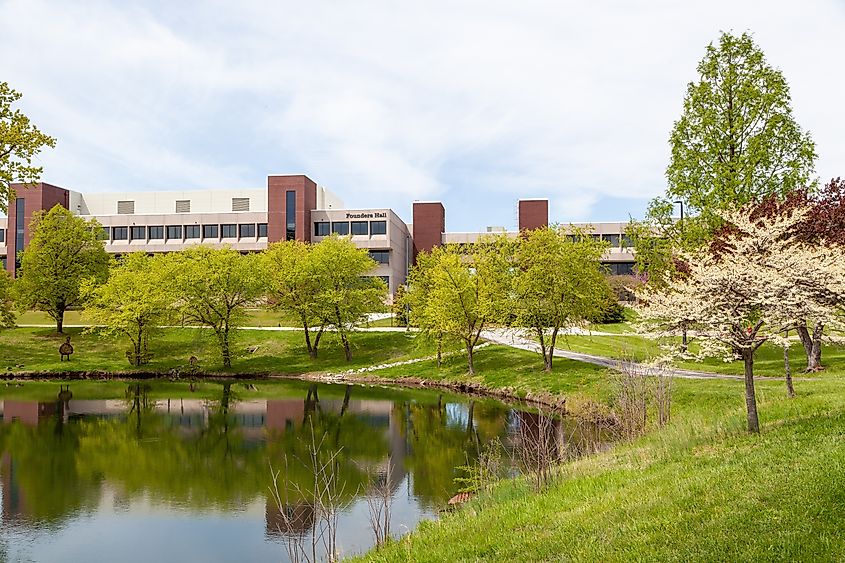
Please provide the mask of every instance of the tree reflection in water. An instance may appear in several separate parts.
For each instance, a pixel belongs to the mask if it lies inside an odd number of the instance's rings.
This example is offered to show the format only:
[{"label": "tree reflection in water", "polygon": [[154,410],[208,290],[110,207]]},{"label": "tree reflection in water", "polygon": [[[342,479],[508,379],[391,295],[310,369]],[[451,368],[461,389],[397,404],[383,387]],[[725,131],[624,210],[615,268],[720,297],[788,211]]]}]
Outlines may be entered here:
[{"label": "tree reflection in water", "polygon": [[[391,496],[408,508],[394,511],[418,518],[436,513],[455,492],[459,467],[473,463],[487,444],[498,439],[507,449],[514,446],[515,429],[530,422],[526,415],[496,401],[462,399],[429,392],[295,383],[273,386],[279,393],[270,399],[243,399],[239,382],[227,382],[206,398],[162,398],[154,383],[129,384],[124,396],[106,400],[81,400],[67,387],[43,401],[20,401],[0,396],[3,408],[0,426],[0,483],[3,487],[0,526],[59,530],[64,524],[101,510],[104,502],[120,502],[128,511],[137,500],[153,504],[166,513],[206,514],[209,510],[235,514],[260,501],[267,539],[311,529],[318,514],[313,501],[301,492],[314,490],[314,464],[309,453],[311,430],[326,450],[336,455],[333,466],[341,486],[337,501],[352,518],[369,484],[377,477],[387,481]],[[289,459],[283,514],[270,496],[270,464],[279,469],[284,458]],[[391,523],[394,530],[413,527],[417,520]]]}]

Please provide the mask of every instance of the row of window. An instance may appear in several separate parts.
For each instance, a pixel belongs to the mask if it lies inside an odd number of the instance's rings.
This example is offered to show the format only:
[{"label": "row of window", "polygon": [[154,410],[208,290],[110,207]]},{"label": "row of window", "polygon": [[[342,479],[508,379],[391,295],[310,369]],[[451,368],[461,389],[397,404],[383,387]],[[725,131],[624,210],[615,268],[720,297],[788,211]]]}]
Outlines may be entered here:
[{"label": "row of window", "polygon": [[195,239],[246,238],[267,237],[267,223],[249,224],[194,225],[144,226],[120,226],[103,228],[102,240],[122,241],[127,240],[174,240]]},{"label": "row of window", "polygon": [[635,262],[621,262],[619,263],[609,263],[605,264],[608,270],[611,275],[633,275],[635,272]]},{"label": "row of window", "polygon": [[344,236],[349,234],[356,235],[386,235],[387,228],[386,221],[337,221],[333,222],[314,222],[314,236],[328,236],[333,233]]},{"label": "row of window", "polygon": [[[590,234],[589,236],[598,241],[603,240],[609,242],[610,248],[619,248],[621,242],[626,247],[632,247],[633,243],[627,235],[617,234]],[[577,236],[575,235],[567,235],[567,239],[571,241],[576,240]]]},{"label": "row of window", "polygon": [[375,261],[380,264],[389,264],[389,250],[369,250],[368,252],[370,257]]}]

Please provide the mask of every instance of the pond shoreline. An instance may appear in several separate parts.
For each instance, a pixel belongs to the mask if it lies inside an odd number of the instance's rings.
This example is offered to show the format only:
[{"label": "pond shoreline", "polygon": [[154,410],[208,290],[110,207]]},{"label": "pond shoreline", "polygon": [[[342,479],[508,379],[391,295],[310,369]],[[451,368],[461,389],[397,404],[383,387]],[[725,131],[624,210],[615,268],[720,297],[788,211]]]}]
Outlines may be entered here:
[{"label": "pond shoreline", "polygon": [[566,408],[566,396],[549,393],[517,392],[514,388],[505,387],[501,388],[491,387],[479,383],[456,381],[438,381],[415,377],[399,378],[316,372],[302,374],[266,373],[255,373],[237,374],[214,372],[187,372],[81,371],[51,372],[42,371],[32,372],[0,372],[0,381],[11,382],[42,381],[97,381],[132,380],[153,381],[158,380],[174,382],[209,381],[215,382],[260,380],[297,380],[316,383],[334,384],[391,385],[412,389],[416,388],[435,389],[472,396],[491,398],[511,402],[522,402],[533,406],[550,408],[562,414],[575,415]]}]

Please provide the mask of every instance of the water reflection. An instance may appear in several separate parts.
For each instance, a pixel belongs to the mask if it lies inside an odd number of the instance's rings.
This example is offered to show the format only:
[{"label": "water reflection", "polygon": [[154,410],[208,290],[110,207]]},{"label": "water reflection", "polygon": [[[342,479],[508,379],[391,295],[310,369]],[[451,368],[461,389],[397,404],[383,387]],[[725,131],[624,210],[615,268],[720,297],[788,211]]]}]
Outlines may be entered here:
[{"label": "water reflection", "polygon": [[[129,528],[146,539],[135,550],[121,552],[121,560],[172,559],[161,523],[169,522],[172,530],[184,525],[184,534],[213,538],[207,545],[193,547],[219,560],[227,548],[241,560],[279,559],[285,556],[278,543],[285,535],[308,533],[318,514],[302,492],[313,486],[314,476],[307,463],[312,429],[330,451],[337,452],[336,469],[342,487],[338,546],[345,555],[371,546],[362,494],[374,478],[386,480],[393,499],[393,531],[412,529],[421,518],[433,517],[456,491],[457,468],[473,461],[487,444],[497,440],[510,449],[526,436],[520,429],[541,428],[536,415],[493,401],[471,401],[429,393],[328,385],[280,385],[278,395],[268,399],[243,399],[244,386],[226,383],[210,398],[161,398],[149,384],[131,384],[123,396],[96,400],[74,398],[72,388],[61,388],[53,400],[29,401],[10,399],[0,401],[0,542],[9,557],[49,561],[57,553],[84,560],[108,560]],[[288,484],[282,510],[269,494],[271,463],[278,467],[286,457]],[[567,422],[554,421],[552,440],[562,445],[576,441]],[[90,545],[80,544],[79,536],[96,538]],[[111,530],[110,534],[99,533],[97,526]]]}]

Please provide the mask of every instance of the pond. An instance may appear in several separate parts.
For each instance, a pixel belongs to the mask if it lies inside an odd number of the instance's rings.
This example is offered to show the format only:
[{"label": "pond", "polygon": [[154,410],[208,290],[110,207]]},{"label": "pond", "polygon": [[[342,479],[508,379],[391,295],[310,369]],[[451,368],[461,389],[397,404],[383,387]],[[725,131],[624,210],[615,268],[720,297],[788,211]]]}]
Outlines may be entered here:
[{"label": "pond", "polygon": [[[504,473],[512,474],[519,469],[512,452],[530,435],[545,434],[554,447],[568,455],[595,447],[597,431],[571,421],[546,418],[529,409],[496,401],[423,390],[321,384],[287,381],[203,385],[202,391],[192,385],[174,393],[173,383],[163,389],[156,383],[109,384],[114,396],[89,398],[69,386],[42,386],[44,397],[31,397],[0,388],[0,561],[284,561],[298,544],[310,550],[313,529],[325,530],[314,487],[327,492],[337,515],[331,527],[338,553],[347,556],[369,550],[375,542],[368,514],[387,498],[391,534],[395,537],[412,530],[422,519],[435,518],[461,486],[454,480],[481,456],[500,450]],[[273,470],[278,474],[278,495],[273,494]],[[313,543],[325,544],[326,533]],[[328,468],[320,475],[315,465]]]}]

